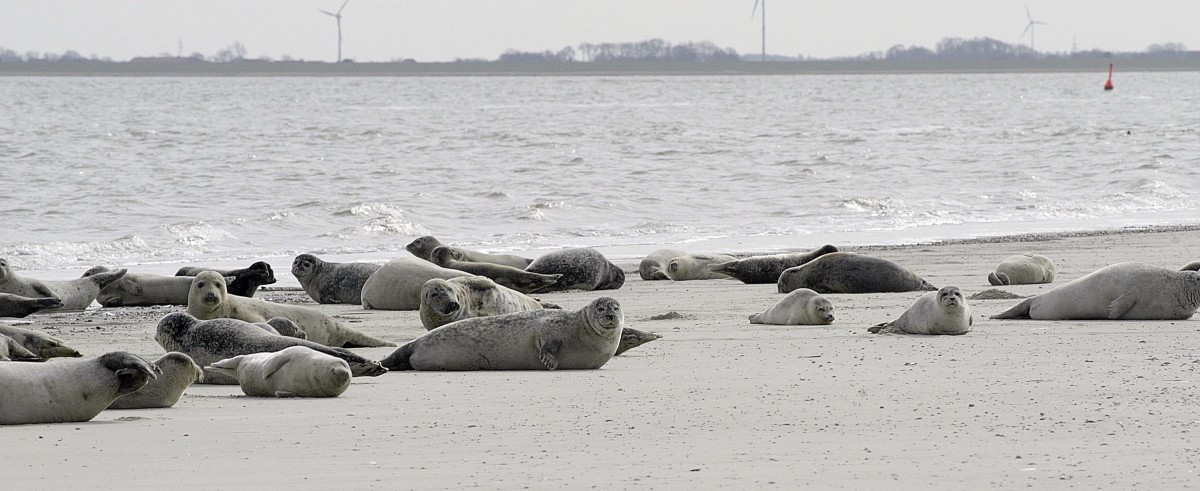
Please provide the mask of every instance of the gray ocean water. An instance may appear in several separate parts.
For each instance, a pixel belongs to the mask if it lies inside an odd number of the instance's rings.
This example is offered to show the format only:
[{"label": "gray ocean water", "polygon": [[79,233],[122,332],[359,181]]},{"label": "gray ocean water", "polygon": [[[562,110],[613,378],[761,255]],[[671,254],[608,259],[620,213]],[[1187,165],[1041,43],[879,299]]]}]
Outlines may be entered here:
[{"label": "gray ocean water", "polygon": [[613,256],[633,257],[667,245],[694,251],[755,252],[838,244],[897,243],[1045,231],[1069,231],[1200,222],[1200,73],[1118,73],[1113,93],[1102,92],[1106,66],[1091,74],[1035,74],[665,77],[259,78],[0,78],[0,159],[4,174],[0,206],[0,254],[20,268],[70,276],[98,263],[172,272],[180,263],[234,262],[302,253],[381,260],[398,256],[414,236],[433,234],[446,242],[487,251],[532,251],[592,245]]}]

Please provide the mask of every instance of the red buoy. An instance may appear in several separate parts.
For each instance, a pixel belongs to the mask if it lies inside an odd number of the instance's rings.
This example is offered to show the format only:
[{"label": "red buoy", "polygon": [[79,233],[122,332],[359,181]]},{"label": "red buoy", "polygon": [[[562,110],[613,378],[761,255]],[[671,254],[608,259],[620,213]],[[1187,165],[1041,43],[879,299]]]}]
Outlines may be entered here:
[{"label": "red buoy", "polygon": [[1105,91],[1113,91],[1112,74],[1113,66],[1110,62],[1109,72],[1109,76],[1107,81],[1104,86]]}]

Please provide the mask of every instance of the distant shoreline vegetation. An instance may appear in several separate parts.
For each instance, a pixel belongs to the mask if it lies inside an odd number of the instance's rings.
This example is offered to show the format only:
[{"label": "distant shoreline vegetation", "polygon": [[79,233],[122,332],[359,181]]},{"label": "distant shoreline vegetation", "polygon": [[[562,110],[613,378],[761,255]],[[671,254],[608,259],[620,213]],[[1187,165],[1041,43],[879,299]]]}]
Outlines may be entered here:
[{"label": "distant shoreline vegetation", "polygon": [[247,57],[248,50],[239,41],[209,57],[199,53],[176,57],[166,53],[150,57],[138,57],[125,62],[92,56],[86,57],[72,50],[61,54],[27,52],[23,54],[0,47],[0,75],[133,76],[192,75],[201,76],[247,75],[252,76],[432,76],[479,75],[617,75],[622,74],[679,75],[907,73],[1078,72],[1107,68],[1106,63],[1116,63],[1121,71],[1200,71],[1200,51],[1188,51],[1184,45],[1173,43],[1152,45],[1142,52],[1079,51],[1070,53],[1045,53],[987,38],[945,38],[933,48],[897,45],[887,50],[850,57],[826,59],[769,55],[764,63],[758,54],[743,56],[731,48],[721,48],[709,42],[670,43],[660,39],[629,43],[585,43],[555,51],[527,52],[507,50],[495,60],[461,59],[451,62],[418,62],[412,59],[357,63],[350,59],[337,63],[299,60],[286,56],[278,60]]}]

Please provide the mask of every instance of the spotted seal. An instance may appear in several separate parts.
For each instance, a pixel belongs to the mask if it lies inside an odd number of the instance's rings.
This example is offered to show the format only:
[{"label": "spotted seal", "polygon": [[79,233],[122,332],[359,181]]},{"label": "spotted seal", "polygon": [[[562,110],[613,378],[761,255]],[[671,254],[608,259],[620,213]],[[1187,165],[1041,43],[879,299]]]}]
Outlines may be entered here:
[{"label": "spotted seal", "polygon": [[922,278],[893,262],[888,260],[849,252],[837,252],[824,255],[800,266],[788,269],[781,274],[777,283],[777,288],[780,293],[787,293],[800,288],[808,288],[820,293],[842,293],[849,294],[924,291],[938,290]]},{"label": "spotted seal", "polygon": [[597,250],[590,248],[572,248],[547,253],[537,258],[527,267],[526,271],[545,274],[562,274],[556,285],[540,290],[544,292],[576,289],[583,290],[599,290],[618,289],[624,284],[625,274],[622,269],[609,261]]},{"label": "spotted seal", "polygon": [[291,272],[312,299],[321,304],[343,303],[355,305],[361,305],[361,292],[364,284],[370,276],[380,269],[383,265],[361,262],[341,263],[324,261],[311,254],[300,254],[293,260]]},{"label": "spotted seal", "polygon": [[824,255],[839,252],[834,245],[825,245],[815,250],[805,253],[791,253],[753,256],[723,263],[710,265],[708,269],[712,272],[728,275],[748,284],[761,284],[777,282],[781,274],[787,269],[805,264]]}]

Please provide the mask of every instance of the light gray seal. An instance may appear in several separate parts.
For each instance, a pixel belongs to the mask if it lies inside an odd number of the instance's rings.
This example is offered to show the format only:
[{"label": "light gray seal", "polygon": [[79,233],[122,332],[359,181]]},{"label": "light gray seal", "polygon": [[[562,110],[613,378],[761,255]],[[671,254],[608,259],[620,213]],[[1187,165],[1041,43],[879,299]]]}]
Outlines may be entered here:
[{"label": "light gray seal", "polygon": [[120,396],[109,405],[107,409],[128,409],[161,408],[171,407],[177,403],[186,389],[201,379],[203,370],[186,354],[178,352],[168,352],[152,363],[161,370],[161,374],[141,388],[131,393]]},{"label": "light gray seal", "polygon": [[808,288],[820,293],[838,293],[851,294],[920,291],[933,291],[938,289],[913,273],[893,262],[884,259],[847,252],[837,252],[824,255],[798,267],[790,268],[780,275],[777,285],[779,293],[787,293],[800,288]]},{"label": "light gray seal", "polygon": [[527,267],[526,271],[545,274],[563,274],[555,285],[541,290],[542,292],[570,290],[575,289],[588,291],[618,289],[624,284],[625,274],[622,269],[609,261],[599,252],[591,248],[572,248],[547,253],[537,258]]},{"label": "light gray seal", "polygon": [[0,333],[15,340],[28,350],[37,356],[44,359],[60,357],[81,357],[80,352],[68,346],[61,340],[38,331],[0,323]]},{"label": "light gray seal", "polygon": [[28,297],[6,293],[0,293],[0,317],[22,318],[34,313],[44,310],[58,308],[62,307],[62,301],[55,297]]},{"label": "light gray seal", "polygon": [[668,280],[669,278],[666,273],[669,260],[675,257],[685,256],[687,253],[681,250],[669,249],[660,249],[649,254],[639,262],[639,275],[642,280],[649,281]]},{"label": "light gray seal", "polygon": [[880,333],[940,335],[960,335],[968,332],[973,323],[972,311],[959,287],[947,286],[935,292],[929,292],[920,297],[896,320],[874,326],[867,330],[871,333]]},{"label": "light gray seal", "polygon": [[246,297],[253,297],[260,286],[273,284],[277,281],[269,264],[263,261],[257,261],[246,268],[227,270],[202,267],[188,266],[182,267],[177,271],[176,276],[187,277],[193,277],[204,271],[213,271],[233,280],[227,281],[227,289],[231,294]]},{"label": "light gray seal", "polygon": [[556,284],[562,276],[561,274],[541,274],[503,265],[491,263],[464,261],[459,249],[444,247],[437,247],[432,254],[432,262],[442,267],[462,271],[469,274],[486,277],[492,280],[497,284],[522,293],[532,293],[549,288]]},{"label": "light gray seal", "polygon": [[466,319],[432,330],[402,346],[382,361],[383,366],[395,370],[519,370],[598,369],[614,356],[620,342],[624,319],[618,301],[602,296],[578,311],[540,310]]},{"label": "light gray seal", "polygon": [[300,254],[293,261],[291,271],[308,295],[318,303],[325,304],[343,303],[355,305],[361,305],[361,292],[364,284],[371,275],[380,269],[383,265],[361,262],[341,263],[324,261],[311,254]]},{"label": "light gray seal", "polygon": [[753,324],[793,325],[824,325],[831,324],[834,320],[834,307],[830,301],[811,289],[801,288],[791,292],[761,313],[749,315],[749,321]]},{"label": "light gray seal", "polygon": [[[120,278],[104,287],[97,295],[96,300],[103,307],[147,306],[158,305],[187,305],[188,292],[193,278],[184,276],[166,276],[160,275],[127,273]],[[84,278],[111,270],[104,266],[95,266],[84,273]]]},{"label": "light gray seal", "polygon": [[97,358],[60,360],[46,363],[0,363],[0,407],[0,425],[89,421],[106,408],[118,397],[135,391],[160,374],[159,368],[131,353],[118,351],[108,353]]},{"label": "light gray seal", "polygon": [[18,341],[4,334],[0,334],[0,361],[43,361],[43,359],[27,349]]},{"label": "light gray seal", "polygon": [[429,279],[422,288],[419,314],[422,324],[428,331],[446,324],[467,318],[490,316],[523,311],[540,310],[546,307],[537,300],[524,294],[497,284],[488,278],[480,276],[465,276],[444,280],[439,278]]},{"label": "light gray seal", "polygon": [[715,279],[731,279],[730,275],[713,271],[711,266],[738,260],[734,256],[722,254],[688,254],[683,256],[673,257],[668,260],[665,275],[670,279],[674,281],[704,280]]},{"label": "light gray seal", "polygon": [[406,249],[415,256],[430,262],[435,262],[432,256],[434,250],[438,247],[449,247],[457,252],[461,261],[497,264],[513,267],[519,269],[526,269],[532,260],[521,256],[502,254],[489,254],[448,246],[431,236],[424,236],[416,239],[407,245]]},{"label": "light gray seal", "polygon": [[464,272],[440,267],[427,261],[405,257],[391,260],[369,278],[362,288],[362,306],[366,309],[389,310],[418,310],[421,302],[421,290],[427,281],[434,278],[447,279],[469,275]]},{"label": "light gray seal", "polygon": [[764,284],[777,282],[784,271],[790,268],[802,265],[824,255],[837,252],[837,248],[832,245],[825,245],[815,250],[807,253],[792,253],[754,256],[709,266],[710,271],[725,274],[737,279],[747,284]]},{"label": "light gray seal", "polygon": [[[224,318],[205,321],[199,320],[189,314],[180,312],[166,315],[158,323],[155,339],[166,351],[177,351],[187,354],[200,366],[207,366],[224,359],[246,354],[279,351],[292,346],[302,346],[343,359],[349,363],[354,376],[377,376],[387,372],[377,362],[366,359],[346,349],[330,347],[304,340],[270,334],[243,321]],[[206,371],[202,383],[209,384],[238,384],[236,379]]]},{"label": "light gray seal", "polygon": [[1053,282],[1056,270],[1055,264],[1045,256],[1037,254],[1025,253],[1027,254],[1014,255],[1005,259],[999,264],[994,272],[988,275],[989,284],[996,286],[1007,285],[1040,284]]},{"label": "light gray seal", "polygon": [[1121,263],[1105,267],[1047,292],[1024,300],[1015,306],[990,318],[997,319],[1010,319],[1027,318],[1039,320],[1185,320],[1191,318],[1200,304],[1200,273],[1191,271],[1175,271],[1162,267],[1138,263]]},{"label": "light gray seal", "polygon": [[7,293],[25,297],[51,297],[58,298],[64,306],[56,309],[49,309],[45,311],[60,310],[82,310],[90,306],[102,289],[127,273],[125,269],[97,274],[92,276],[66,281],[45,281],[24,278],[17,274],[6,259],[0,257],[0,293]]},{"label": "light gray seal", "polygon": [[275,352],[243,355],[219,361],[210,365],[205,369],[237,380],[244,394],[257,397],[335,397],[343,393],[350,385],[353,373],[345,360],[301,346],[294,346]]}]

